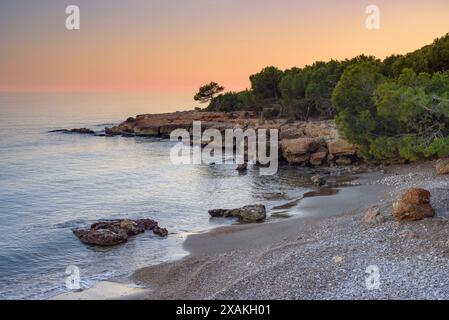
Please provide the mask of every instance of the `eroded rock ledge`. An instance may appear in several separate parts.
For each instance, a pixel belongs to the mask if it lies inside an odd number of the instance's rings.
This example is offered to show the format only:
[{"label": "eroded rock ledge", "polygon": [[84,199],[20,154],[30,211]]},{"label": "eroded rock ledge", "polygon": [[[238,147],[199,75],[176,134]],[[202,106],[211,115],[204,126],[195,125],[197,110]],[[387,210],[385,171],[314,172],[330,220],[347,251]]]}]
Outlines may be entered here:
[{"label": "eroded rock ledge", "polygon": [[249,128],[258,129],[279,129],[280,155],[292,165],[307,165],[316,166],[336,164],[342,166],[351,164],[358,160],[356,147],[345,140],[340,134],[334,120],[302,122],[286,119],[266,120],[260,119],[250,112],[221,113],[217,112],[185,111],[172,113],[139,115],[134,118],[129,118],[119,125],[111,128],[105,128],[106,135],[111,136],[119,135],[130,136],[140,136],[168,138],[173,130],[181,128],[192,132],[193,121],[202,121],[202,130],[213,128],[219,130],[223,133],[227,129],[241,128],[245,130]]},{"label": "eroded rock ledge", "polygon": [[90,228],[82,228],[73,230],[73,232],[83,243],[91,245],[102,246],[113,246],[127,241],[130,236],[135,236],[146,231],[153,231],[153,233],[161,237],[167,237],[168,233],[167,229],[159,227],[158,222],[150,219],[140,219],[136,220],[124,219],[120,219],[116,220],[105,220],[97,222],[91,225]]}]

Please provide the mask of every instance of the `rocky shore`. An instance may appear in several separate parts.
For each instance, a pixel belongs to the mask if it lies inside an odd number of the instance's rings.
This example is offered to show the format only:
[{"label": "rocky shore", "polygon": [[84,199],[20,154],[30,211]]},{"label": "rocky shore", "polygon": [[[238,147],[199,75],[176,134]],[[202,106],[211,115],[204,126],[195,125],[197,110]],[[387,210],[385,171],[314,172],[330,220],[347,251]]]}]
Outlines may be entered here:
[{"label": "rocky shore", "polygon": [[255,130],[262,129],[278,129],[279,135],[280,156],[291,165],[315,166],[334,165],[345,166],[358,162],[357,151],[355,146],[347,142],[340,134],[333,120],[304,122],[287,119],[264,120],[249,112],[222,113],[218,112],[185,111],[180,112],[161,114],[147,114],[129,118],[117,126],[105,129],[105,135],[110,136],[122,135],[127,137],[137,136],[169,138],[171,132],[176,129],[184,129],[192,132],[193,121],[202,121],[202,130],[211,129],[217,129],[223,133],[227,129],[240,128],[244,130],[251,128]]},{"label": "rocky shore", "polygon": [[[317,189],[278,208],[284,215],[293,209],[298,217],[272,223],[258,223],[266,220],[268,216],[264,205],[253,205],[236,209],[210,209],[210,217],[236,218],[242,224],[216,229],[210,232],[189,236],[184,245],[191,254],[182,260],[141,269],[134,274],[133,281],[149,289],[136,298],[151,299],[449,299],[448,263],[449,247],[449,207],[447,200],[449,193],[449,160],[416,164],[391,166],[368,171],[369,165],[353,166],[358,162],[357,149],[342,137],[333,121],[317,121],[303,122],[284,119],[268,120],[259,119],[250,113],[210,113],[195,111],[187,111],[167,114],[141,115],[127,120],[115,127],[105,129],[106,136],[138,136],[168,138],[172,130],[181,128],[192,131],[192,121],[202,121],[203,129],[214,128],[222,132],[227,129],[278,129],[280,153],[289,164],[324,168],[318,168],[310,183]],[[84,243],[95,242],[107,232],[112,245],[127,240],[128,236],[155,229],[141,225],[139,221],[113,221],[106,228],[101,224],[93,224],[90,229],[74,231]],[[334,170],[347,181],[356,181],[348,188],[328,181]],[[381,285],[373,289],[367,285],[373,270],[377,270]],[[81,133],[92,133],[84,129],[77,129]]]},{"label": "rocky shore", "polygon": [[124,219],[119,219],[117,220],[104,220],[94,223],[88,228],[81,228],[73,230],[74,235],[78,237],[80,241],[88,245],[105,246],[114,246],[126,242],[130,236],[135,236],[146,231],[153,231],[154,234],[163,237],[168,237],[168,230],[164,228],[159,227],[158,222],[150,219],[140,219],[136,220]]},{"label": "rocky shore", "polygon": [[[137,271],[132,279],[150,290],[140,297],[150,299],[449,299],[448,261],[449,247],[448,197],[449,183],[447,177],[436,173],[433,162],[419,165],[395,166],[382,171],[358,175],[360,184],[331,196],[305,199],[295,207],[302,212],[310,212],[312,216],[291,219],[275,223],[243,225],[220,228],[208,233],[190,236],[184,245],[191,255],[179,261],[146,268]],[[332,210],[329,218],[313,218],[313,211]],[[406,214],[416,212],[421,205],[425,214],[419,217]],[[373,272],[377,272],[378,286],[371,287]]]}]

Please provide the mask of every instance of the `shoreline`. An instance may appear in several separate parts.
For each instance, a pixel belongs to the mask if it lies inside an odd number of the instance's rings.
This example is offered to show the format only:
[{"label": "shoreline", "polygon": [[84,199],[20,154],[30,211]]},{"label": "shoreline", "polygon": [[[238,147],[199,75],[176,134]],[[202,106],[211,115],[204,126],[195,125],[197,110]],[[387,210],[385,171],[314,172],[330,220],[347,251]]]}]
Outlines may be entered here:
[{"label": "shoreline", "polygon": [[[176,261],[152,266],[137,270],[130,279],[130,285],[140,287],[142,291],[126,294],[129,285],[116,286],[118,290],[101,298],[108,299],[303,299],[370,299],[449,298],[449,283],[442,277],[449,269],[445,256],[449,251],[447,244],[449,237],[448,220],[439,216],[447,212],[443,201],[447,194],[444,189],[449,183],[445,177],[435,175],[432,161],[415,165],[401,165],[389,167],[386,172],[378,172],[359,174],[359,185],[341,188],[342,192],[329,196],[304,198],[292,209],[296,213],[295,217],[268,223],[224,226],[202,233],[189,235],[182,245],[189,255]],[[432,189],[432,203],[437,210],[439,217],[416,222],[396,223],[388,213],[393,201],[404,189],[418,185]],[[366,268],[374,264],[387,274],[381,277],[387,283],[382,291],[368,291],[364,286]],[[361,221],[367,209],[373,205],[378,205],[388,220],[383,224],[370,227],[363,225]],[[68,297],[72,299],[90,299],[92,290],[99,290],[103,284]],[[439,290],[428,290],[425,280],[427,276],[441,281]],[[316,213],[324,208],[333,208],[327,217],[315,217]],[[432,260],[426,264],[422,262],[429,254]],[[406,281],[412,274],[414,281]],[[422,287],[416,288],[414,280]],[[418,271],[413,274],[413,267]]]},{"label": "shoreline", "polygon": [[[377,196],[372,198],[384,213],[387,221],[381,225],[369,227],[360,223],[366,211],[373,203],[369,202],[355,208],[346,207],[340,215],[323,218],[294,218],[276,223],[246,226],[222,227],[210,232],[189,237],[183,246],[192,253],[181,260],[138,270],[132,279],[152,290],[142,295],[142,299],[343,299],[428,299],[449,297],[449,282],[445,279],[449,266],[447,262],[449,231],[447,219],[439,217],[416,222],[398,223],[393,220],[389,212],[393,200],[406,188],[418,185],[432,189],[434,195],[432,202],[440,216],[447,212],[443,201],[447,194],[436,190],[449,184],[446,177],[435,175],[432,162],[416,165],[396,166],[388,169],[388,173],[377,172],[366,178],[367,188],[382,187]],[[380,268],[381,290],[367,290],[365,286],[366,271],[372,264]],[[310,200],[309,205],[314,202],[322,205],[324,200],[336,203],[348,195],[340,194],[330,197],[321,197]],[[357,202],[364,200],[358,197]]]},{"label": "shoreline", "polygon": [[[113,278],[97,282],[91,287],[77,291],[72,291],[61,293],[46,299],[51,300],[83,300],[98,299],[102,300],[117,299],[140,299],[145,297],[149,292],[145,285],[136,284],[133,280],[133,275],[122,278]],[[255,227],[268,226],[275,224],[284,223],[295,219],[302,218],[297,216],[298,212],[291,212],[297,205],[293,207],[289,206],[291,202],[295,203],[306,200],[313,202],[316,198],[328,197],[325,191],[323,196],[319,193],[307,199],[305,198],[301,199],[285,200],[289,208],[285,210],[272,210],[275,212],[279,211],[282,213],[288,212],[292,214],[285,217],[270,217],[265,222],[256,224],[230,224],[221,225],[195,233],[190,233],[183,242],[182,247],[186,252],[186,256],[173,260],[167,263],[174,263],[180,261],[186,257],[190,256],[195,245],[190,245],[185,243],[191,238],[207,236],[216,232],[223,230],[226,232],[234,232],[238,230],[244,231]],[[304,193],[308,193],[314,188],[306,187]],[[141,292],[133,292],[136,286],[142,290]],[[352,178],[347,179],[343,178],[342,181],[352,181]],[[325,190],[328,188],[317,188],[320,190]],[[153,265],[153,266],[164,265],[162,264]],[[319,216],[318,220],[323,218]],[[350,189],[352,186],[348,186]]]}]

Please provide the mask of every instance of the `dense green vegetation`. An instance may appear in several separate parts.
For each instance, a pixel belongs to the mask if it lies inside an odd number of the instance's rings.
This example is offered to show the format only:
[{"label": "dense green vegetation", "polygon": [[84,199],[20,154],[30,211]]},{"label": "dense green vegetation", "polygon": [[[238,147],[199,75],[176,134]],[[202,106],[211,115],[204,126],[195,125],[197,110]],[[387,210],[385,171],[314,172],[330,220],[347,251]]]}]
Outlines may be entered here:
[{"label": "dense green vegetation", "polygon": [[240,92],[229,92],[215,96],[216,92],[205,101],[211,101],[205,111],[225,111],[252,110],[278,117],[289,117],[304,120],[311,118],[335,119],[348,140],[358,145],[361,153],[367,159],[376,159],[383,160],[400,158],[412,160],[449,155],[449,35],[435,40],[432,44],[405,55],[392,55],[382,61],[373,57],[361,56],[348,60],[341,61],[319,62],[303,68],[294,68],[283,71],[273,67],[268,67],[250,77],[251,89]]}]

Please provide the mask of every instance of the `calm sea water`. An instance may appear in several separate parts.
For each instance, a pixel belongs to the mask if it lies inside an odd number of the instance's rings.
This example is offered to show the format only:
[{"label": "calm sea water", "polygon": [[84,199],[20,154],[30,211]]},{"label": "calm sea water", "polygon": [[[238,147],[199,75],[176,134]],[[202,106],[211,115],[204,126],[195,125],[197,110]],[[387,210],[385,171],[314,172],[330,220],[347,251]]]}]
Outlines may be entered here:
[{"label": "calm sea water", "polygon": [[[164,99],[138,95],[0,94],[0,299],[39,299],[49,297],[65,291],[66,266],[73,265],[80,267],[82,287],[89,287],[99,280],[128,277],[137,268],[179,258],[186,254],[181,244],[189,233],[201,232],[232,222],[219,219],[210,220],[207,211],[212,208],[229,208],[262,202],[270,207],[301,195],[305,172],[282,166],[277,175],[272,177],[259,176],[257,169],[252,169],[245,175],[240,175],[230,166],[211,167],[207,166],[175,166],[168,160],[171,142],[140,138],[106,137],[48,133],[52,129],[87,127],[100,131],[107,125],[115,124],[133,114],[176,110],[175,105],[164,105]],[[169,229],[170,235],[167,239],[161,239],[149,233],[142,234],[119,246],[108,248],[99,248],[83,245],[72,233],[73,228],[84,226],[98,219],[148,217],[159,221],[160,225]]]}]

